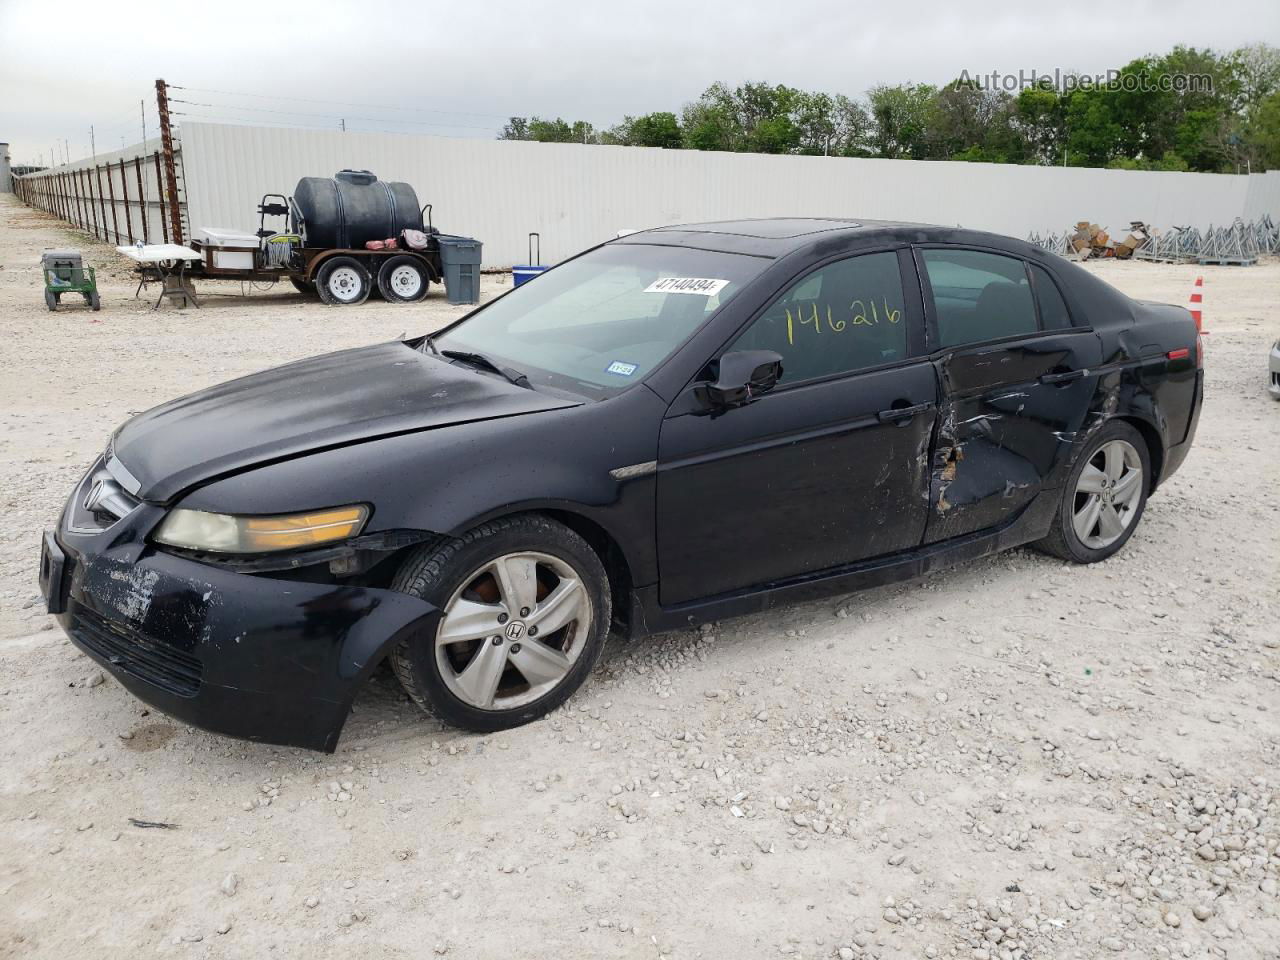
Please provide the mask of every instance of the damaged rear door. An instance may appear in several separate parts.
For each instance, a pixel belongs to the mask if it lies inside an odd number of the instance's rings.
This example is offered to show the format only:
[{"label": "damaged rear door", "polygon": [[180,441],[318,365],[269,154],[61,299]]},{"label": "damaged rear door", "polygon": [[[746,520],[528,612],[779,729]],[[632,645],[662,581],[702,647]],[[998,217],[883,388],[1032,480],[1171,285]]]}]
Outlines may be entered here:
[{"label": "damaged rear door", "polygon": [[1086,326],[1076,326],[1051,275],[1042,267],[1001,252],[941,245],[917,247],[916,258],[924,291],[928,330],[942,391],[930,482],[930,515],[924,542],[931,543],[995,527],[1018,516],[1043,491],[1054,489],[1095,390],[1102,349],[1097,335]]}]

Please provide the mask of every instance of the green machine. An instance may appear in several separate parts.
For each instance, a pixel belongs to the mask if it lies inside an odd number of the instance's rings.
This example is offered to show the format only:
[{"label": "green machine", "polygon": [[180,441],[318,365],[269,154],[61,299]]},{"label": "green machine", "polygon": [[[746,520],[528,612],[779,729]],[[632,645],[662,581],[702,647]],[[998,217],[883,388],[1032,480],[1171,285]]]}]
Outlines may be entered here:
[{"label": "green machine", "polygon": [[79,293],[94,312],[100,310],[100,299],[96,284],[96,271],[91,267],[83,267],[81,253],[77,250],[64,249],[60,250],[44,250],[41,261],[45,284],[45,301],[50,311],[56,311],[61,295],[69,293]]}]

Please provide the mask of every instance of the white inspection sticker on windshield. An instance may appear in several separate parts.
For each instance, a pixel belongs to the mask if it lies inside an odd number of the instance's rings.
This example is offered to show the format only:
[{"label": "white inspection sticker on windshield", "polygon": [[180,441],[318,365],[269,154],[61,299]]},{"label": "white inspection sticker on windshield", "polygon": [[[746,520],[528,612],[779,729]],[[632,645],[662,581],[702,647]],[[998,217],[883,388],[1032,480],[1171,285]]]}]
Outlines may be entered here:
[{"label": "white inspection sticker on windshield", "polygon": [[671,293],[700,295],[710,297],[716,295],[732,281],[724,279],[664,277],[656,280],[642,292],[649,293]]}]

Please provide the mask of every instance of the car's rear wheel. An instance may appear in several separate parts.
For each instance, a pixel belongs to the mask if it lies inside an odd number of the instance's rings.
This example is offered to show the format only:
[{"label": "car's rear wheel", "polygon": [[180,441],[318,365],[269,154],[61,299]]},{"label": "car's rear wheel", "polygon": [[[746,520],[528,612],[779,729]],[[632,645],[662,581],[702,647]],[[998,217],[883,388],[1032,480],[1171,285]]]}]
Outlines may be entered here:
[{"label": "car's rear wheel", "polygon": [[1076,563],[1092,563],[1108,558],[1120,550],[1135,530],[1144,510],[1150,485],[1150,457],[1145,441],[1134,427],[1121,421],[1113,421],[1099,431],[1074,466],[1064,487],[1062,501],[1049,535],[1036,545],[1047,552]]},{"label": "car's rear wheel", "polygon": [[457,539],[421,548],[403,564],[392,588],[425,599],[443,611],[433,632],[407,637],[391,654],[392,667],[409,696],[424,710],[458,726],[477,731],[493,731],[517,726],[538,718],[562,703],[585,681],[603,649],[611,620],[609,584],[599,557],[579,535],[546,517],[530,515],[485,523]]}]

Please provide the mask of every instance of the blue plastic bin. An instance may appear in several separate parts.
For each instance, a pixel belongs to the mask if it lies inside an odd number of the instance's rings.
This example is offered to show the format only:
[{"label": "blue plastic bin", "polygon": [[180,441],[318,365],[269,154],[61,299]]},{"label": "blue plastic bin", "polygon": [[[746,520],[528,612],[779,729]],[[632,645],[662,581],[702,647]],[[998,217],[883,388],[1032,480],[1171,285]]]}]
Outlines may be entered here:
[{"label": "blue plastic bin", "polygon": [[545,265],[520,265],[512,267],[513,283],[514,286],[519,286],[541,273],[546,271],[550,267]]},{"label": "blue plastic bin", "polygon": [[535,232],[529,234],[529,264],[512,266],[513,286],[519,286],[541,273],[546,271],[550,266],[540,265],[540,235]]}]

